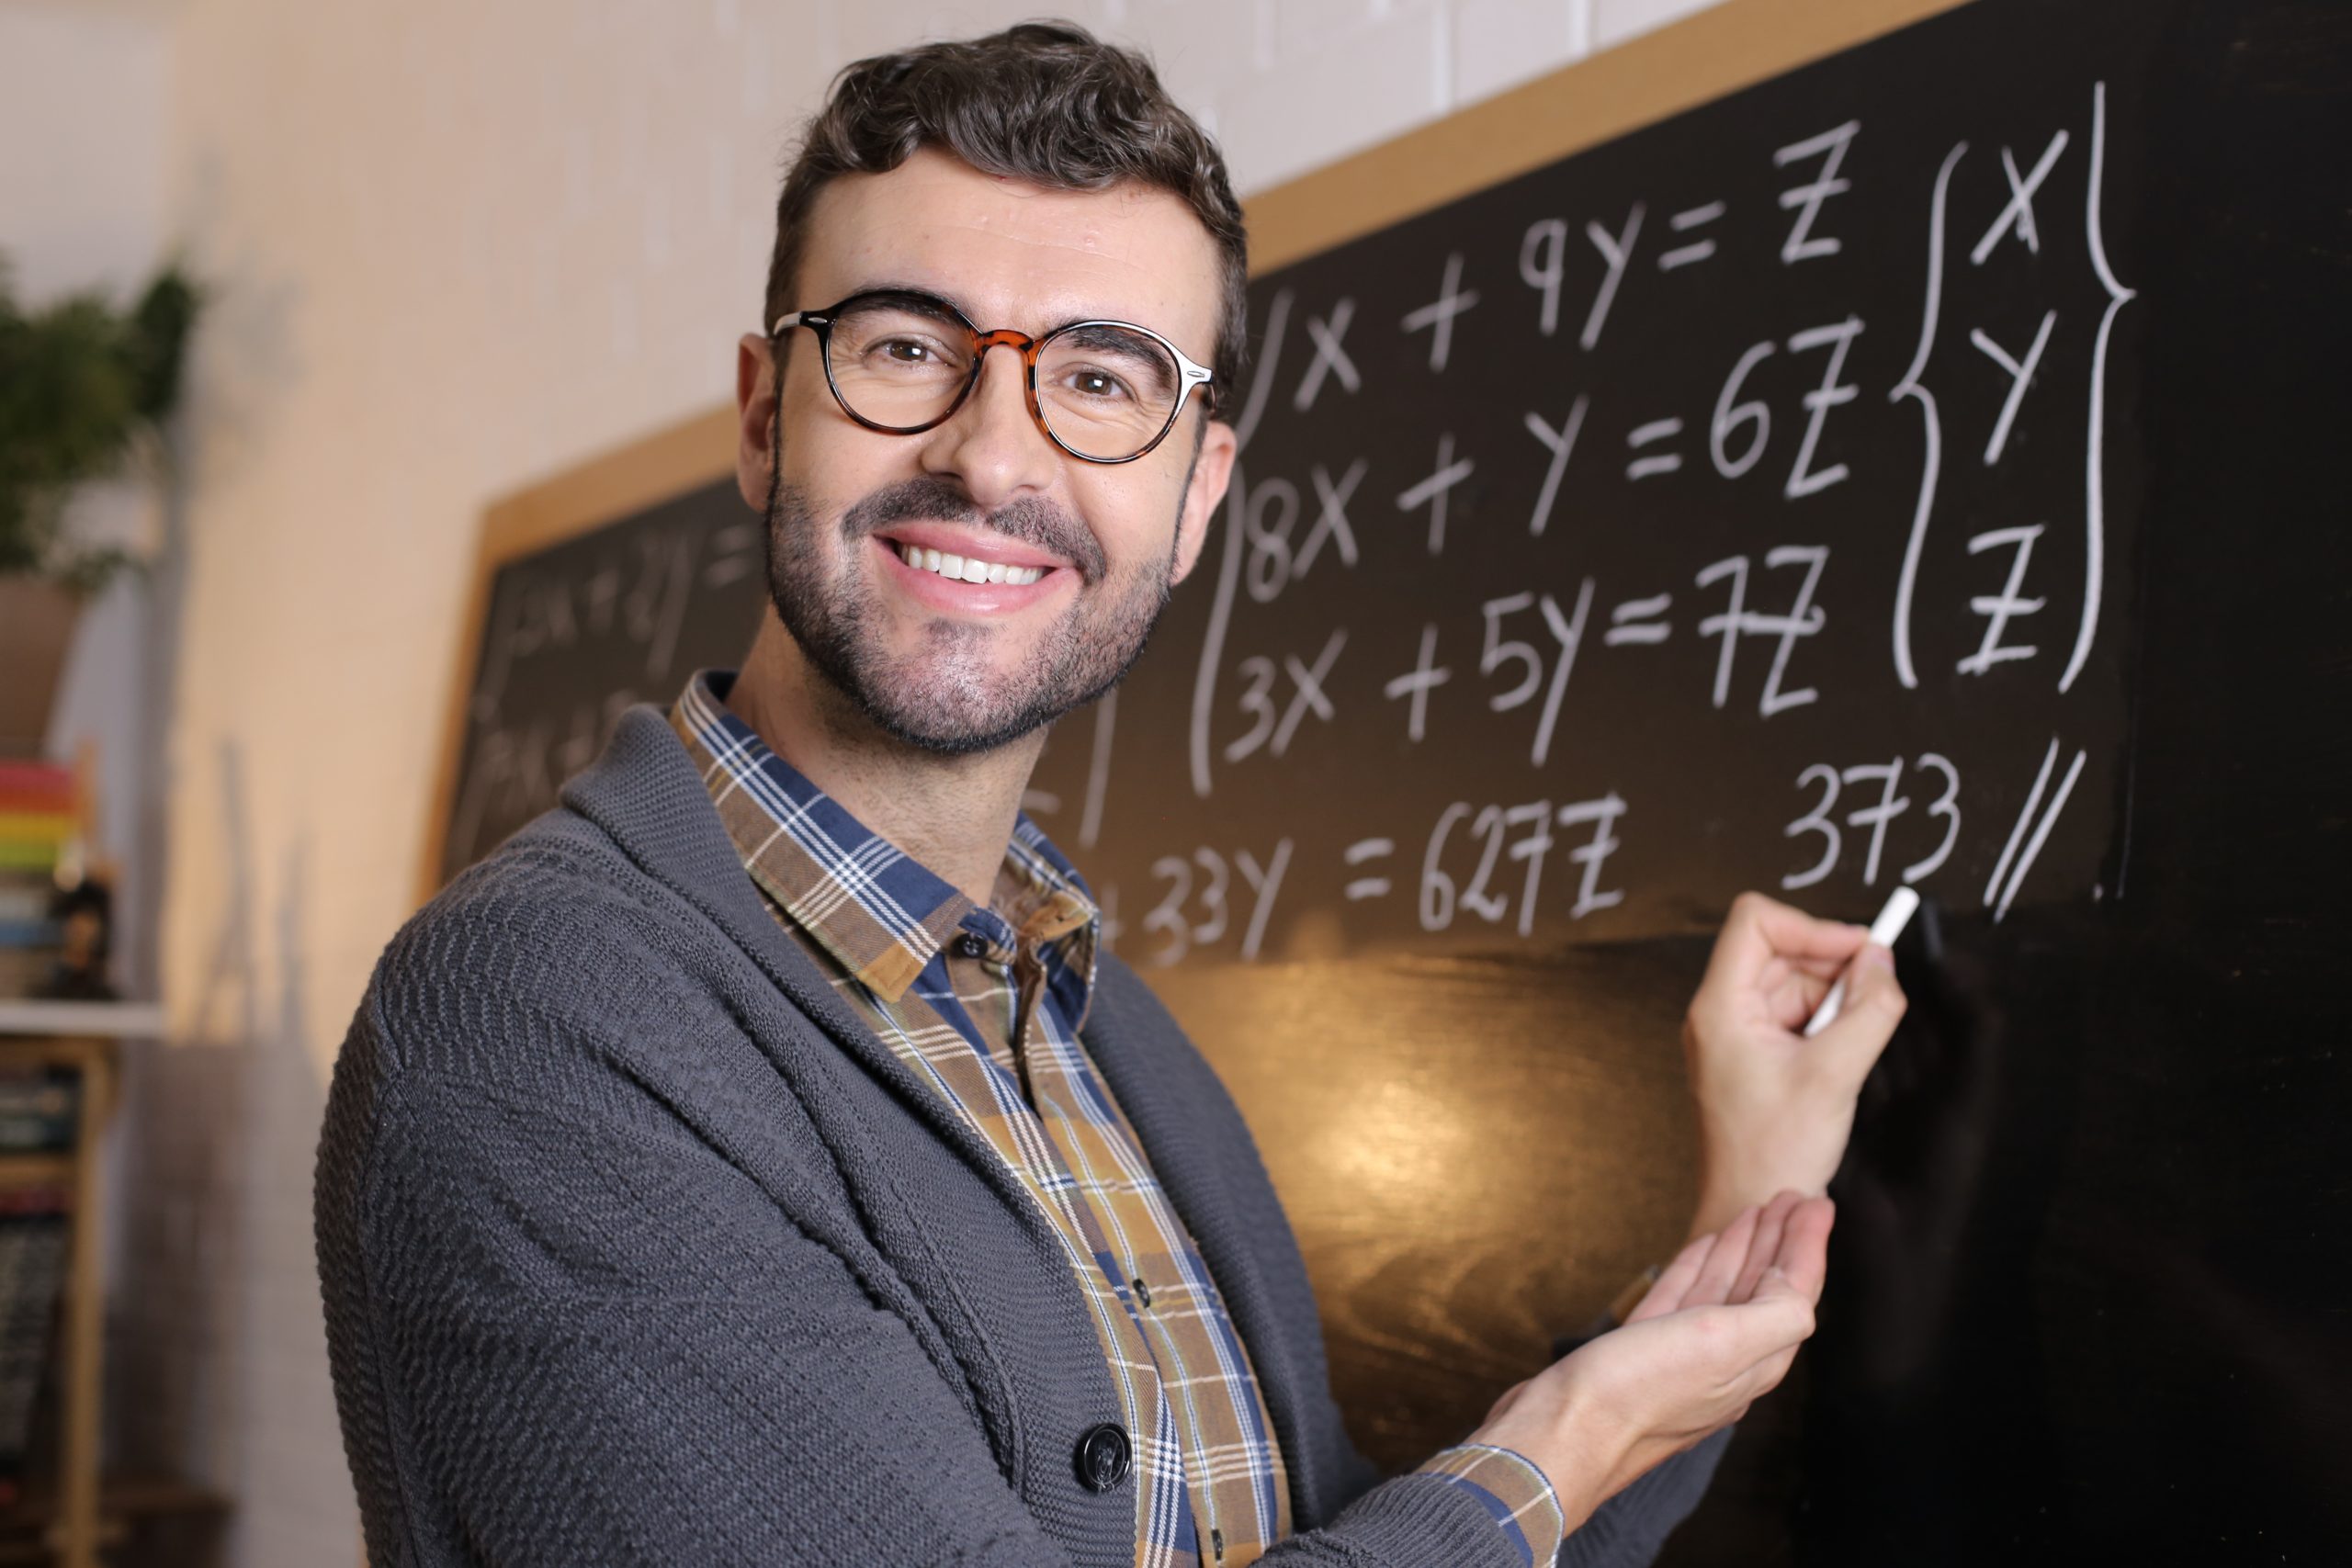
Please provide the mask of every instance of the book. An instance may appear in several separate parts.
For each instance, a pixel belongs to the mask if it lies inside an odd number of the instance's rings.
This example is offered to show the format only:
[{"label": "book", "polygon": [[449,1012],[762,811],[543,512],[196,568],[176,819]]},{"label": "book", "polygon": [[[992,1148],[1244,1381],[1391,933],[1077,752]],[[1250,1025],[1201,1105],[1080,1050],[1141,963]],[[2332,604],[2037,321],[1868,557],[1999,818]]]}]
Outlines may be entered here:
[{"label": "book", "polygon": [[63,1189],[44,1186],[0,1190],[0,1486],[11,1489],[22,1479],[33,1444],[32,1417],[49,1359],[66,1265],[70,1229],[70,1197]]}]

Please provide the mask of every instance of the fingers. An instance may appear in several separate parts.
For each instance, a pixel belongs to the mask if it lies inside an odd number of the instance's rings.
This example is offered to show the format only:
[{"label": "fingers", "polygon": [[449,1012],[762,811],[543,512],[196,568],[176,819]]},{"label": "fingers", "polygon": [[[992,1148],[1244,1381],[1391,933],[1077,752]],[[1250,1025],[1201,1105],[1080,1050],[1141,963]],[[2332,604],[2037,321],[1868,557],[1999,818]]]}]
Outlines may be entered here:
[{"label": "fingers", "polygon": [[1891,952],[1882,945],[1866,945],[1849,969],[1845,998],[1838,1020],[1813,1041],[1814,1048],[1821,1057],[1835,1064],[1839,1077],[1858,1088],[1880,1055],[1907,1008],[1907,1000],[1896,978]]},{"label": "fingers", "polygon": [[1745,1258],[1727,1298],[1734,1303],[1749,1301],[1764,1271],[1779,1258],[1787,1217],[1799,1205],[1803,1195],[1793,1190],[1783,1190],[1767,1203],[1758,1214]]},{"label": "fingers", "polygon": [[1838,960],[1808,959],[1788,962],[1776,958],[1768,964],[1756,987],[1764,996],[1766,1010],[1774,1024],[1794,1034],[1811,1016],[1844,966]]},{"label": "fingers", "polygon": [[1720,1304],[1732,1299],[1732,1290],[1744,1267],[1760,1211],[1752,1205],[1742,1210],[1714,1238],[1714,1243],[1682,1302],[1683,1307]]},{"label": "fingers", "polygon": [[1626,1319],[1627,1324],[1636,1323],[1679,1310],[1713,1246],[1716,1237],[1711,1234],[1695,1238],[1680,1250]]},{"label": "fingers", "polygon": [[1756,973],[1775,955],[1791,961],[1815,959],[1841,964],[1861,947],[1868,932],[1864,927],[1817,919],[1760,894],[1747,891],[1735,899],[1715,946],[1706,978],[1736,981]]},{"label": "fingers", "polygon": [[1625,1321],[1630,1325],[1690,1306],[1719,1303],[1736,1278],[1750,1242],[1757,1207],[1743,1209],[1719,1230],[1693,1238],[1675,1256]]},{"label": "fingers", "polygon": [[1835,1206],[1828,1198],[1808,1198],[1790,1208],[1784,1218],[1776,1255],[1758,1281],[1753,1293],[1758,1297],[1776,1288],[1800,1295],[1808,1305],[1818,1301],[1826,1279],[1826,1244],[1835,1218]]},{"label": "fingers", "polygon": [[[1731,1386],[1760,1371],[1778,1379],[1773,1365],[1785,1371],[1786,1360],[1814,1330],[1814,1305],[1772,1270],[1767,1270],[1766,1281],[1752,1302],[1690,1308],[1654,1326],[1659,1330],[1689,1325],[1690,1337],[1682,1352],[1692,1364],[1709,1366],[1718,1386]],[[1747,1398],[1761,1389],[1751,1389]]]},{"label": "fingers", "polygon": [[1747,1303],[1767,1292],[1799,1297],[1808,1307],[1818,1300],[1826,1275],[1826,1240],[1834,1220],[1834,1204],[1826,1197],[1807,1198],[1793,1190],[1783,1190],[1764,1206],[1745,1208],[1719,1232],[1692,1240],[1676,1256],[1626,1320],[1631,1325],[1689,1308]]}]

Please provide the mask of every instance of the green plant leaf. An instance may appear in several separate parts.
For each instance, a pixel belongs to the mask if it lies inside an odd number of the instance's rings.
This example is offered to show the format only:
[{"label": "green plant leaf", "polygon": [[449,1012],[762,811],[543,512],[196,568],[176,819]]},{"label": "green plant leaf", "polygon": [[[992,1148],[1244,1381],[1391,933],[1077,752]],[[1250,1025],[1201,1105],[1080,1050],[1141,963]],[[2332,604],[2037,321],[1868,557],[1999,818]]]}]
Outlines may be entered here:
[{"label": "green plant leaf", "polygon": [[12,271],[0,254],[0,573],[38,572],[90,593],[132,558],[120,549],[69,550],[61,538],[65,500],[76,486],[118,471],[141,434],[159,431],[177,403],[188,340],[202,304],[200,292],[176,261],[160,270],[128,312],[118,311],[100,292],[84,291],[28,314],[16,299]]}]

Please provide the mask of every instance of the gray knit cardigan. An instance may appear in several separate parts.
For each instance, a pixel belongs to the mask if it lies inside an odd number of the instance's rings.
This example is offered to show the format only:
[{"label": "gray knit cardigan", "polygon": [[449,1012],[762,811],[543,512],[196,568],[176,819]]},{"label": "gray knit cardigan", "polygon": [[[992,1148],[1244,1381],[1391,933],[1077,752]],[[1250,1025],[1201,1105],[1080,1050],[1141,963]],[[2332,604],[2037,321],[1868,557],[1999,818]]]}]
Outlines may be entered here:
[{"label": "gray knit cardigan", "polygon": [[[994,1153],[854,1017],[764,908],[680,743],[657,708],[639,704],[555,807],[458,877],[400,930],[375,967],[334,1067],[316,1170],[315,1231],[335,1397],[373,1568],[710,1564],[1129,1568],[1135,1557],[1135,1479],[1091,1491],[1074,1461],[1081,1435],[1123,1415],[1079,1290],[1048,1223]],[[1105,954],[1083,1037],[1220,1286],[1257,1371],[1286,1463],[1295,1532],[1261,1559],[1274,1567],[1506,1568],[1517,1553],[1472,1494],[1432,1476],[1380,1477],[1351,1444],[1330,1393],[1316,1306],[1295,1243],[1244,1122],[1215,1074],[1131,969]],[[1649,1473],[1569,1539],[1562,1563],[1643,1563],[1698,1498],[1722,1447],[1716,1439]]]}]

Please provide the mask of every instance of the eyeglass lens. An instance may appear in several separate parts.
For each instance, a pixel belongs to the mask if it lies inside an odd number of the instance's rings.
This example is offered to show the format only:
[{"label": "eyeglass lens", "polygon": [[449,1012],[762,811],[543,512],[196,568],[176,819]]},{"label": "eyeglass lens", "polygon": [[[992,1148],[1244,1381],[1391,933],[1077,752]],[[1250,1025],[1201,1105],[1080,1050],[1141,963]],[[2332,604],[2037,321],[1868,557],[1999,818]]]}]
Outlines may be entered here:
[{"label": "eyeglass lens", "polygon": [[[1086,324],[1052,333],[1040,350],[1036,369],[1037,401],[1055,436],[1081,456],[1108,459],[1129,457],[1151,443],[1169,423],[1182,382],[1178,367],[1162,344],[1142,333],[1114,325]],[[862,419],[896,429],[921,426],[944,415],[972,374],[973,335],[961,321],[916,299],[886,297],[856,302],[836,316],[829,334],[829,369],[842,401]]]}]

